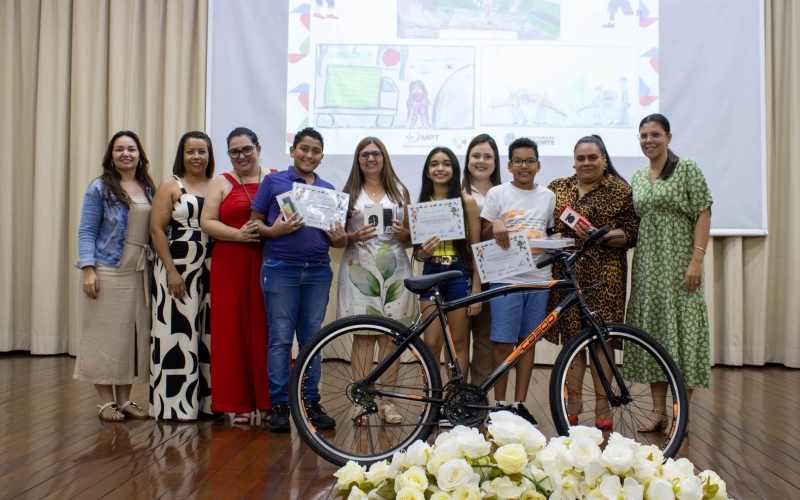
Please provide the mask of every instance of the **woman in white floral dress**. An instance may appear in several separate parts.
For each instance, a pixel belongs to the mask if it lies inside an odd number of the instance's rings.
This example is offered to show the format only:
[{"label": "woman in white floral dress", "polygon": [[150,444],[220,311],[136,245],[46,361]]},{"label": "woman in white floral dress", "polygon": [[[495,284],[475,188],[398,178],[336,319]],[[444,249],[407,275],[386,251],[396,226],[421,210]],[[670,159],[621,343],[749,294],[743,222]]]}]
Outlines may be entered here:
[{"label": "woman in white floral dress", "polygon": [[[668,120],[659,113],[644,118],[640,125],[640,145],[651,164],[634,172],[631,182],[634,208],[640,218],[638,242],[633,259],[631,294],[627,311],[627,322],[651,334],[665,347],[678,365],[691,399],[693,387],[710,387],[709,329],[703,279],[703,262],[709,237],[712,197],[702,172],[693,160],[676,157],[668,147],[672,137]],[[638,382],[650,383],[654,406],[649,422],[639,428],[639,432],[653,432],[667,426],[666,407],[667,384],[655,364],[631,354],[625,363],[625,377]]]},{"label": "woman in white floral dress", "polygon": [[[348,244],[345,249],[338,275],[337,303],[337,319],[360,314],[374,314],[388,317],[409,326],[417,316],[418,304],[416,296],[403,286],[403,280],[413,275],[406,248],[410,241],[406,210],[409,200],[408,191],[394,172],[388,153],[383,143],[375,137],[367,137],[358,144],[355,152],[352,169],[343,191],[351,196],[347,222]],[[376,335],[354,335],[351,362],[354,380],[358,380],[366,374],[366,367],[374,356]],[[364,211],[367,204],[382,204],[384,209],[394,209],[395,215],[390,228],[376,227],[364,220]],[[401,424],[402,418],[389,400],[383,400],[379,405],[379,413],[386,423]],[[382,359],[391,349],[388,336],[380,336],[378,359]],[[397,378],[399,362],[384,375],[387,379]],[[390,379],[383,383],[393,383]]]}]

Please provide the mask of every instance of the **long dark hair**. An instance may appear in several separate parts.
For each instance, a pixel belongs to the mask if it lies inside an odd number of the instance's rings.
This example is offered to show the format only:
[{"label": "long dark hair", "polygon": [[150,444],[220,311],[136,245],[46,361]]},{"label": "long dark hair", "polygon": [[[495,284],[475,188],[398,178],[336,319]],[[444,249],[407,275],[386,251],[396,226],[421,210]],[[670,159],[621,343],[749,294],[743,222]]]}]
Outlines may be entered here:
[{"label": "long dark hair", "polygon": [[184,134],[180,140],[172,170],[173,174],[179,177],[183,177],[185,174],[185,167],[183,158],[185,150],[185,144],[188,139],[192,138],[204,140],[207,146],[208,154],[209,157],[207,166],[205,170],[205,176],[210,179],[213,178],[215,167],[215,163],[211,139],[204,133],[200,131],[191,131]]},{"label": "long dark hair", "polygon": [[370,144],[375,144],[380,150],[383,156],[383,166],[380,181],[390,200],[399,206],[405,205],[405,199],[404,195],[407,191],[406,187],[399,178],[393,169],[388,152],[384,144],[376,137],[366,137],[360,141],[356,147],[351,171],[342,192],[350,194],[348,219],[363,188],[364,176],[359,164],[359,155],[364,148]]},{"label": "long dark hair", "polygon": [[[668,146],[667,148],[667,159],[658,177],[664,180],[668,179],[673,173],[680,159]],[[654,122],[659,124],[666,134],[670,134],[670,124],[667,118],[663,115],[657,113],[646,116],[640,123],[639,130],[645,123]]]},{"label": "long dark hair", "polygon": [[[119,138],[125,136],[130,137],[136,144],[139,154],[139,158],[135,172],[135,178],[144,190],[149,202],[152,202],[152,195],[155,191],[155,184],[149,172],[149,162],[137,134],[131,131],[124,130],[116,133],[110,140],[102,162],[103,171],[101,178],[103,186],[101,191],[103,199],[111,205],[121,204],[130,210],[131,202],[127,193],[121,186],[121,175],[113,164],[113,152],[115,141]],[[150,187],[150,192],[145,188]]]},{"label": "long dark hair", "polygon": [[480,134],[473,138],[469,144],[466,152],[464,172],[463,173],[462,190],[468,194],[472,194],[471,177],[472,175],[468,167],[470,159],[470,155],[473,148],[478,145],[486,143],[490,145],[495,157],[495,168],[489,178],[493,187],[501,184],[500,159],[499,151],[495,141],[489,134]]},{"label": "long dark hair", "polygon": [[[417,202],[427,202],[431,201],[434,191],[434,184],[428,172],[429,165],[433,156],[440,152],[446,154],[452,166],[453,174],[449,182],[448,187],[447,199],[460,199],[462,203],[462,207],[465,207],[463,196],[461,189],[461,167],[455,154],[450,148],[440,146],[432,149],[425,161],[422,174],[422,183],[420,193]],[[473,269],[471,252],[468,239],[455,240],[452,242],[458,258],[464,268],[470,271]],[[471,228],[465,226],[467,230],[480,231],[480,228]],[[415,254],[419,249],[420,244],[415,244],[414,249]],[[466,217],[465,224],[467,224]]]},{"label": "long dark hair", "polygon": [[607,151],[602,138],[596,134],[584,137],[578,140],[574,148],[573,152],[575,152],[580,144],[591,143],[596,145],[606,160],[607,164],[604,175],[611,175],[617,177],[627,184],[627,182],[614,167],[610,156]]}]

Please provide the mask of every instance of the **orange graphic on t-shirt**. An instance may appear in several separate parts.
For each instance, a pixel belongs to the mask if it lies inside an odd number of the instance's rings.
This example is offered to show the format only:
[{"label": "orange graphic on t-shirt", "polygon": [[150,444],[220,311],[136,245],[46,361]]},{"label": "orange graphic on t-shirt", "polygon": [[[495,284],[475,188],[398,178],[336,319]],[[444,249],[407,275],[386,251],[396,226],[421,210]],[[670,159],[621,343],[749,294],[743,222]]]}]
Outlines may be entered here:
[{"label": "orange graphic on t-shirt", "polygon": [[[526,214],[522,209],[511,209],[501,215],[509,232],[516,232],[524,230],[527,225],[525,218]],[[532,228],[527,229],[527,238],[529,239],[545,237],[544,233]]]}]

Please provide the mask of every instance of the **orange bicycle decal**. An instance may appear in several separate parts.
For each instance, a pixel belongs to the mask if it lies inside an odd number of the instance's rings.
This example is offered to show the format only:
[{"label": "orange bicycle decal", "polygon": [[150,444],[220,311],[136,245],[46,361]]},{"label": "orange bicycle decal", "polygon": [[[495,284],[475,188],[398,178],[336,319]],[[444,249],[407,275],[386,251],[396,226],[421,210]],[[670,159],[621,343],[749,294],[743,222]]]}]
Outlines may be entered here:
[{"label": "orange bicycle decal", "polygon": [[522,341],[506,360],[507,364],[515,360],[527,351],[529,347],[535,343],[551,325],[555,322],[558,317],[558,310],[553,310],[542,322],[524,341]]}]

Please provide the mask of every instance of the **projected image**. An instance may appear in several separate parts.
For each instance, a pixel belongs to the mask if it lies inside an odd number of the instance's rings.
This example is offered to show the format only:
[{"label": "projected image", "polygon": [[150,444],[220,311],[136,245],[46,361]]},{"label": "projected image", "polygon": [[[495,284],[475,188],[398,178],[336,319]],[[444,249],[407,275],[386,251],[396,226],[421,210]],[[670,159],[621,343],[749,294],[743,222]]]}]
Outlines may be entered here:
[{"label": "projected image", "polygon": [[560,36],[560,0],[397,0],[397,30],[398,38],[428,38],[467,39],[481,38],[494,40],[503,39],[532,40],[558,40]]},{"label": "projected image", "polygon": [[[630,112],[632,104],[629,98],[630,82],[638,70],[639,62],[635,52],[629,49],[607,49],[601,52],[586,47],[552,48],[536,48],[513,46],[483,46],[483,64],[481,126],[550,127],[631,127]],[[515,61],[535,61],[534,70],[527,73],[525,78],[518,78],[519,68]],[[567,67],[567,71],[548,71],[543,68]]]},{"label": "projected image", "polygon": [[315,125],[320,128],[471,129],[474,125],[474,48],[435,46],[334,45],[321,44],[316,49],[316,91],[312,113]]}]

